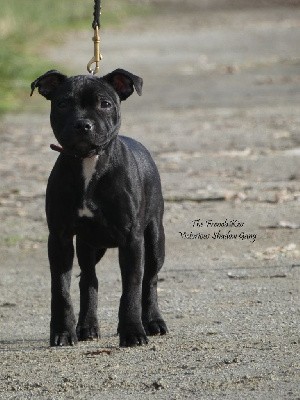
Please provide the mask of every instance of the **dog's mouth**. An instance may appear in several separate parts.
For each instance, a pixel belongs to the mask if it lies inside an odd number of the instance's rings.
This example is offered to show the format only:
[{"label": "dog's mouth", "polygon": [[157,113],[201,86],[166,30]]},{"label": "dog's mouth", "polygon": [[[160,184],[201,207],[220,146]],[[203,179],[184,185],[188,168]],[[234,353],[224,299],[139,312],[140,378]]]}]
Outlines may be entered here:
[{"label": "dog's mouth", "polygon": [[64,147],[65,152],[70,155],[72,155],[79,158],[85,158],[90,157],[96,154],[97,154],[97,146],[89,143],[87,142],[81,141],[70,147]]},{"label": "dog's mouth", "polygon": [[85,157],[89,155],[90,152],[95,150],[96,148],[97,147],[87,142],[82,141],[75,144],[70,150],[81,157]]}]

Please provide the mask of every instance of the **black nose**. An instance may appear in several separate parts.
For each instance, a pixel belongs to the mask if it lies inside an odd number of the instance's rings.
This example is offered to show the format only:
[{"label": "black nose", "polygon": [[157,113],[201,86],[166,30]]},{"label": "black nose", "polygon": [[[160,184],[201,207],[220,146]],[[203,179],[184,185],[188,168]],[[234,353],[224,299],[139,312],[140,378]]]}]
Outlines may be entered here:
[{"label": "black nose", "polygon": [[93,124],[90,120],[86,119],[79,119],[75,124],[75,128],[78,132],[79,131],[87,133],[91,132],[93,128]]}]

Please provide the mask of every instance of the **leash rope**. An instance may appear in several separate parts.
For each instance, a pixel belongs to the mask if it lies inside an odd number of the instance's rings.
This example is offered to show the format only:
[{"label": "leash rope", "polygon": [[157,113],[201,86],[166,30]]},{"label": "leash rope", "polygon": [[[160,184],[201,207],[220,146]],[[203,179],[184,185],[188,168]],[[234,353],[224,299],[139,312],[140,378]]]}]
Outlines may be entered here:
[{"label": "leash rope", "polygon": [[95,30],[97,25],[99,29],[100,28],[100,24],[101,6],[101,0],[95,0],[94,9],[94,15],[93,13],[94,19],[92,24],[92,28]]},{"label": "leash rope", "polygon": [[[87,71],[93,75],[95,74],[99,71],[99,67],[100,61],[102,58],[102,56],[100,52],[100,37],[99,33],[100,27],[101,4],[101,0],[95,0],[94,3],[94,14],[93,12],[94,19],[92,25],[93,30],[94,28],[94,35],[92,39],[94,43],[94,55],[87,65]],[[92,68],[92,64],[94,64],[95,62],[95,66],[93,70]]]}]

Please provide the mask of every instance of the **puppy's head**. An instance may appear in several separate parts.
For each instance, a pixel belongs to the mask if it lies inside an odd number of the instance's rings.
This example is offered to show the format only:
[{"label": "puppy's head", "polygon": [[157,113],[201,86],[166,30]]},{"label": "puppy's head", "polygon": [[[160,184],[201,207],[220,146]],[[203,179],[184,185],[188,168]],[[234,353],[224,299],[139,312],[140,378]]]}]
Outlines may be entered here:
[{"label": "puppy's head", "polygon": [[56,138],[60,144],[65,150],[83,157],[87,155],[96,149],[106,145],[118,132],[120,125],[120,102],[127,99],[135,90],[141,96],[143,82],[141,78],[122,69],[118,69],[100,78],[93,76],[83,75],[68,77],[55,70],[49,71],[35,80],[31,85],[32,95],[35,88],[38,88],[39,93],[47,99],[51,101],[51,114],[50,118],[53,131]]}]

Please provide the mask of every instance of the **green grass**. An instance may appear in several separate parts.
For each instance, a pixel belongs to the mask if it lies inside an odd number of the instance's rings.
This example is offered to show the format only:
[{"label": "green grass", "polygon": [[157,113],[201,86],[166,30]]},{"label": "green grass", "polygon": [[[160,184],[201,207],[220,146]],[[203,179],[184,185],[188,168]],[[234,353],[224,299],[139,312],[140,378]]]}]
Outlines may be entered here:
[{"label": "green grass", "polygon": [[[63,32],[78,29],[91,29],[93,14],[94,0],[0,0],[0,93],[0,114],[11,110],[19,111],[28,95],[30,83],[46,69],[51,67],[48,61],[39,56],[39,51],[43,46],[56,43],[60,40]],[[148,12],[147,6],[138,6],[131,4],[125,0],[103,0],[102,7],[101,25],[106,26],[120,23],[130,16],[144,14]]]},{"label": "green grass", "polygon": [[8,247],[14,247],[16,246],[23,241],[23,238],[21,236],[17,235],[10,235],[12,236],[7,236],[5,237],[0,239],[1,244],[3,244]]}]

